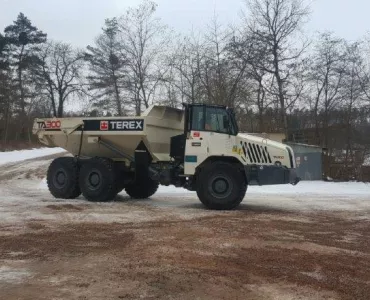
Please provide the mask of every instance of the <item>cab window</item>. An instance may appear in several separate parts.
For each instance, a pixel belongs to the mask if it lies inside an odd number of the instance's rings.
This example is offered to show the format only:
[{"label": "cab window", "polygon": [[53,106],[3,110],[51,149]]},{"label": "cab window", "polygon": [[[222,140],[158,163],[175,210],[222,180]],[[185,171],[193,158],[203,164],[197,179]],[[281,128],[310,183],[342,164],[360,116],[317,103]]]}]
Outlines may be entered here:
[{"label": "cab window", "polygon": [[205,126],[205,131],[210,131],[222,133],[229,133],[229,116],[226,110],[222,108],[214,107],[206,107]]},{"label": "cab window", "polygon": [[191,129],[197,131],[204,131],[204,106],[193,106],[192,109],[192,124]]}]

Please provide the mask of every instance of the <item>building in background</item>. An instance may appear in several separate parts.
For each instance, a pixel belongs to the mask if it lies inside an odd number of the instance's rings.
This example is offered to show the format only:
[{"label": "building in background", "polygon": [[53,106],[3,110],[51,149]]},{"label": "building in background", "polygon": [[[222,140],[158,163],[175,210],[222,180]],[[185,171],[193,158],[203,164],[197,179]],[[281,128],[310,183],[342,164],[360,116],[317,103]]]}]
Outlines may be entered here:
[{"label": "building in background", "polygon": [[301,143],[291,142],[286,142],[286,137],[284,133],[252,133],[252,135],[263,137],[280,143],[284,143],[291,146],[294,152],[296,160],[296,164],[298,176],[303,180],[323,180],[323,167],[322,152],[322,148],[318,146]]},{"label": "building in background", "polygon": [[322,161],[322,148],[318,146],[289,142],[285,143],[290,146],[293,150],[295,155],[296,163],[296,167],[298,175],[302,180],[323,180]]}]

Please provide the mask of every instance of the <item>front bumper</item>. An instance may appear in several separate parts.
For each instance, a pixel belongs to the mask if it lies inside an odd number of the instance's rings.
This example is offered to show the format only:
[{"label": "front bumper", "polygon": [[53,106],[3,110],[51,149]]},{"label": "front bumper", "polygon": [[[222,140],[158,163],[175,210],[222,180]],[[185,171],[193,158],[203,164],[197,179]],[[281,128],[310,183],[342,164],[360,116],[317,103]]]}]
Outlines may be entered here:
[{"label": "front bumper", "polygon": [[273,166],[255,165],[250,166],[245,166],[245,171],[249,186],[250,185],[268,185],[289,184],[296,185],[301,179],[298,177],[295,169],[289,169],[285,167],[272,165]]}]

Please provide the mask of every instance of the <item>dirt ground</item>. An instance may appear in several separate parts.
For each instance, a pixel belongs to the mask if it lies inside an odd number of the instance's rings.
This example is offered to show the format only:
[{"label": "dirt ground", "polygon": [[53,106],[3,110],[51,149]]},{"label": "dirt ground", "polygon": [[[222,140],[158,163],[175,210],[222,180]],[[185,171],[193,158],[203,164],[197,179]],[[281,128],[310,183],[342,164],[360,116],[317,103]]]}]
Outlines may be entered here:
[{"label": "dirt ground", "polygon": [[222,299],[370,299],[370,224],[369,211],[358,210],[340,211],[279,209],[259,201],[252,205],[246,198],[239,210],[228,212],[217,212],[205,210],[199,203],[194,194],[187,193],[174,195],[158,194],[150,200],[132,201],[124,193],[111,203],[89,203],[82,198],[71,201],[62,201],[52,198],[47,191],[38,186],[51,157],[6,165],[0,172],[0,299]]}]

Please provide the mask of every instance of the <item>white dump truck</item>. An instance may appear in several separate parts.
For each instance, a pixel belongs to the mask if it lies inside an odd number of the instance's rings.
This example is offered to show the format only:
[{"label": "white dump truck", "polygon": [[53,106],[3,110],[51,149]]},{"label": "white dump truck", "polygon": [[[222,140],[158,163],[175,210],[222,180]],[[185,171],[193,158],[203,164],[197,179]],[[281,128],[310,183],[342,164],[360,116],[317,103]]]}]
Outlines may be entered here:
[{"label": "white dump truck", "polygon": [[292,149],[287,145],[253,135],[239,133],[233,110],[227,107],[201,104],[185,104],[183,109],[154,105],[149,108],[139,117],[59,118],[35,120],[33,130],[43,145],[63,147],[75,157],[59,157],[52,162],[47,173],[47,182],[51,194],[58,198],[70,199],[78,197],[81,193],[88,201],[110,201],[123,189],[134,199],[148,198],[157,191],[159,184],[167,186],[172,185],[196,192],[201,202],[210,209],[232,209],[238,206],[244,198],[248,185],[298,184],[299,180],[295,171],[295,159]]}]

